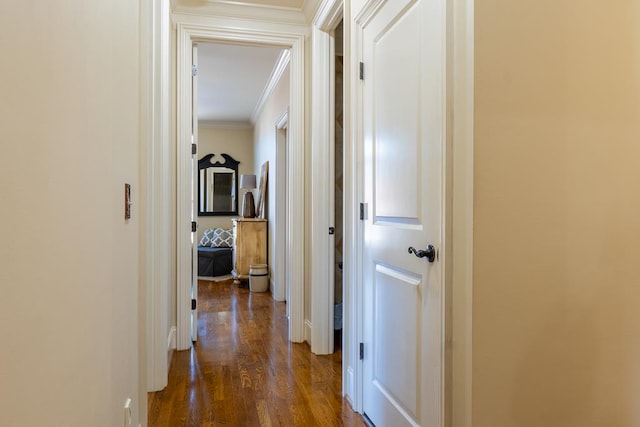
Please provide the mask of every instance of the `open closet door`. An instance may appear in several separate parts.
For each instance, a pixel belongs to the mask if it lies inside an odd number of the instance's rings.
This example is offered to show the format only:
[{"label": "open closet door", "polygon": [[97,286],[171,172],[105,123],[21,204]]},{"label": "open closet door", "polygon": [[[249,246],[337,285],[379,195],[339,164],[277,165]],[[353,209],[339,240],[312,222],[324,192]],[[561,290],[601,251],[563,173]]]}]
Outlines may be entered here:
[{"label": "open closet door", "polygon": [[197,175],[198,171],[197,162],[198,119],[197,108],[197,71],[198,67],[197,56],[197,44],[193,43],[192,52],[192,143],[191,176],[191,218],[192,222],[191,245],[192,254],[191,273],[191,296],[192,302],[191,309],[191,338],[193,342],[197,341],[197,309],[198,287],[197,264],[197,258],[198,254],[197,249],[198,242],[197,233],[197,215],[198,211],[197,206]]}]

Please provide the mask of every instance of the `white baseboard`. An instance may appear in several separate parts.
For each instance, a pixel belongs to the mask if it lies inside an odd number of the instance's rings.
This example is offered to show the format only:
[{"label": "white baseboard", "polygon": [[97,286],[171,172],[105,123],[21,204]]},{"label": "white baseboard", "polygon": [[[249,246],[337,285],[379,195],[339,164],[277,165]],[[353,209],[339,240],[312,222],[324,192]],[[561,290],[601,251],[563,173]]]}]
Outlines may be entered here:
[{"label": "white baseboard", "polygon": [[344,390],[345,396],[354,408],[353,402],[354,392],[354,373],[353,369],[350,365],[346,370],[346,380],[344,386]]},{"label": "white baseboard", "polygon": [[177,345],[176,338],[177,328],[178,327],[174,326],[170,329],[167,341],[167,349],[168,351],[172,351],[176,349]]},{"label": "white baseboard", "polygon": [[305,318],[304,327],[304,341],[306,341],[310,346],[311,344],[311,338],[312,324],[310,320],[306,319]]},{"label": "white baseboard", "polygon": [[177,340],[176,336],[177,332],[177,327],[173,326],[170,330],[168,335],[167,342],[167,374],[171,366],[172,358],[174,352],[177,347]]},{"label": "white baseboard", "polygon": [[174,326],[170,329],[167,341],[167,373],[171,367],[172,357],[174,352],[177,347],[177,340],[176,335],[178,327]]}]

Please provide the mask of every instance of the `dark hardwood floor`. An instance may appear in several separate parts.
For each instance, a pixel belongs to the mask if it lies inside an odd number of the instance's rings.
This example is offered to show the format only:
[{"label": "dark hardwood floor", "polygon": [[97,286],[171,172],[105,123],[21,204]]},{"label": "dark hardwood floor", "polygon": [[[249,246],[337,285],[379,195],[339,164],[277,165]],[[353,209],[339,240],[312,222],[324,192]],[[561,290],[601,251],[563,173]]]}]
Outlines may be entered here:
[{"label": "dark hardwood floor", "polygon": [[314,426],[365,426],[364,422],[341,397],[341,350],[329,356],[313,356],[307,344],[292,344],[287,341],[287,329],[284,303],[275,302],[269,293],[251,293],[248,289],[235,287],[231,281],[217,282],[199,281],[199,300],[198,341],[190,351],[175,352],[172,362],[167,389],[149,395],[149,426]]}]

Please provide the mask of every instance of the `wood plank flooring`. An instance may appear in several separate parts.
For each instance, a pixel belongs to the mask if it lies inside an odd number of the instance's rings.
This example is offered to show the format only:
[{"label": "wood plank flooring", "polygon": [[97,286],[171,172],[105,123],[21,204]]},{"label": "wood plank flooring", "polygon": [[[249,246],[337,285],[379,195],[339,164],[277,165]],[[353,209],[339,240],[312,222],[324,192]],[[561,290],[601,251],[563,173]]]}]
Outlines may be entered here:
[{"label": "wood plank flooring", "polygon": [[306,344],[292,344],[287,341],[287,328],[284,303],[275,302],[269,293],[251,293],[247,288],[239,288],[230,281],[222,282],[199,281],[199,300],[198,341],[190,351],[175,352],[172,362],[167,389],[149,395],[149,426],[240,426],[244,427],[263,426],[365,426],[364,422],[341,397],[341,351],[325,357],[313,355]]}]

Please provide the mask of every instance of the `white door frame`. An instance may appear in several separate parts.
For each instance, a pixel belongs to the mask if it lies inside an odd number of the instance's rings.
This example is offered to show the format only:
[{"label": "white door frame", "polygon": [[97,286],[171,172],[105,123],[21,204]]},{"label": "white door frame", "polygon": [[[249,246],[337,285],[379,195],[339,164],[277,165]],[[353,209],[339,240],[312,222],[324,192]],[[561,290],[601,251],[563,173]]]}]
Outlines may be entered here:
[{"label": "white door frame", "polygon": [[305,174],[304,89],[305,85],[304,66],[304,34],[256,30],[260,26],[253,22],[252,28],[241,29],[235,26],[177,23],[177,127],[178,144],[177,157],[177,346],[179,350],[188,349],[191,345],[189,330],[190,298],[190,206],[187,198],[190,187],[190,168],[189,163],[191,155],[190,143],[191,97],[190,93],[191,77],[191,46],[193,42],[220,42],[281,47],[291,50],[290,74],[291,78],[288,132],[289,136],[287,149],[289,181],[287,198],[289,202],[287,216],[291,219],[287,224],[289,259],[286,275],[290,296],[289,341],[302,343],[304,328],[304,190]]},{"label": "white door frame", "polygon": [[[456,427],[470,427],[472,402],[472,289],[473,263],[473,159],[474,5],[474,0],[442,0],[447,2],[447,47],[448,69],[446,74],[448,118],[445,152],[444,194],[445,266],[445,305],[442,333],[446,341],[443,367],[446,424]],[[347,106],[346,111],[350,111],[345,130],[345,225],[345,276],[351,284],[345,289],[346,325],[343,363],[349,364],[354,360],[363,337],[363,250],[364,234],[358,211],[359,203],[364,199],[362,162],[363,156],[360,82],[356,72],[361,54],[361,41],[354,20],[349,19],[352,12],[361,16],[376,9],[384,0],[370,0],[358,11],[349,11],[345,20],[345,38],[347,49],[353,53],[345,65]],[[363,412],[363,381],[362,362],[358,361],[343,371],[343,386],[356,411]]]},{"label": "white door frame", "polygon": [[171,226],[171,165],[170,110],[170,38],[171,24],[169,0],[148,2],[149,16],[145,16],[148,21],[149,44],[143,52],[147,52],[147,56],[141,58],[141,62],[150,69],[145,72],[146,84],[142,98],[145,113],[142,119],[141,136],[143,147],[141,154],[141,186],[144,197],[141,201],[141,210],[143,217],[141,228],[141,279],[146,290],[145,299],[146,314],[145,323],[145,349],[146,391],[155,391],[163,389],[167,384],[170,355],[175,346],[175,330],[169,327],[169,290],[172,285]]},{"label": "white door frame", "polygon": [[335,241],[334,236],[329,235],[329,227],[334,227],[334,213],[335,159],[334,153],[335,137],[334,133],[335,121],[335,39],[332,33],[343,18],[343,0],[325,0],[320,6],[314,18],[312,32],[312,103],[313,119],[311,125],[312,152],[311,207],[311,240],[313,244],[313,260],[311,264],[311,341],[311,351],[316,354],[329,354],[334,352],[334,289]]},{"label": "white door frame", "polygon": [[[286,212],[286,197],[276,197],[276,205],[275,207],[276,215],[274,251],[274,256],[272,262],[273,279],[272,294],[273,298],[278,301],[287,301],[289,297],[286,282],[286,259],[288,259],[286,239],[286,225],[287,221]],[[276,195],[286,194],[286,161],[287,157],[286,148],[288,137],[287,129],[288,125],[288,110],[277,121],[275,125],[276,131],[276,146],[275,183]],[[287,316],[289,316],[290,304],[287,304]]]}]

